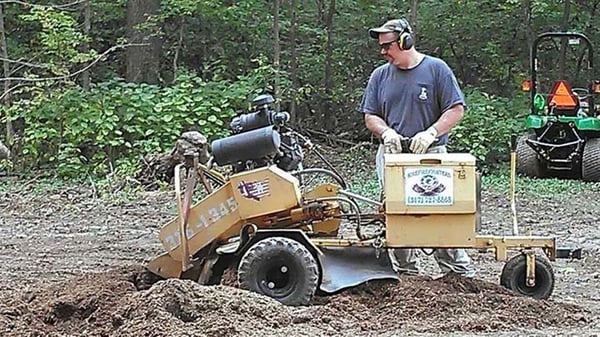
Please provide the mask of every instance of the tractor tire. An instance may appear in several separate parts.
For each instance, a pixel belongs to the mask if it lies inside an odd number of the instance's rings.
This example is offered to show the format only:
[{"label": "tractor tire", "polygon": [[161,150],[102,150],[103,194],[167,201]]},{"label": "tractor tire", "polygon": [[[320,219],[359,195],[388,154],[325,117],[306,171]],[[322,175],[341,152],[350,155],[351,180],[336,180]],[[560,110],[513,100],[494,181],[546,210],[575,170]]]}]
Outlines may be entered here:
[{"label": "tractor tire", "polygon": [[509,259],[502,269],[500,280],[500,284],[505,287],[522,295],[532,297],[538,299],[545,299],[549,298],[553,291],[555,282],[554,272],[549,262],[545,257],[536,255],[535,264],[535,284],[532,288],[526,285],[527,258],[524,254],[520,254]]},{"label": "tractor tire", "polygon": [[284,304],[295,306],[308,304],[317,289],[319,278],[319,268],[316,259],[304,245],[297,241],[284,237],[269,237],[257,242],[247,250],[241,259],[238,268],[238,280],[241,288],[271,297]]},{"label": "tractor tire", "polygon": [[582,158],[582,178],[584,181],[595,182],[600,182],[600,138],[594,138],[593,139],[589,139],[585,142]]},{"label": "tractor tire", "polygon": [[522,136],[518,139],[516,151],[517,157],[517,173],[519,173],[529,177],[542,177],[544,173],[541,163],[535,150],[532,149],[526,142],[527,139],[534,139],[536,134],[529,134]]}]

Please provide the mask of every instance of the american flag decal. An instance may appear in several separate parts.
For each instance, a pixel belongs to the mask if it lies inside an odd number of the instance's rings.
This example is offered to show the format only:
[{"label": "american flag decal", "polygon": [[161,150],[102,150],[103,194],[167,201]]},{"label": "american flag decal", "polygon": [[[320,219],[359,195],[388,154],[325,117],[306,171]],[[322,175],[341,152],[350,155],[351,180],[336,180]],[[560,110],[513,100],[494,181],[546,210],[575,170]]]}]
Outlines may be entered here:
[{"label": "american flag decal", "polygon": [[262,198],[270,195],[269,183],[269,179],[267,178],[261,181],[246,182],[241,181],[237,187],[241,195],[246,198],[251,199],[258,201]]}]

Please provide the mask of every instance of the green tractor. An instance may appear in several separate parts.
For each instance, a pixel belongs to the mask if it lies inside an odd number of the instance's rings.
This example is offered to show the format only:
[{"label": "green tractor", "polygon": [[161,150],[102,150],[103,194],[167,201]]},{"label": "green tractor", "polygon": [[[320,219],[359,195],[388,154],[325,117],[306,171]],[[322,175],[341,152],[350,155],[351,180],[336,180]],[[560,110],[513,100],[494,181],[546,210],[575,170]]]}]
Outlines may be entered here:
[{"label": "green tractor", "polygon": [[527,134],[519,138],[517,145],[517,172],[532,177],[556,177],[582,179],[586,181],[600,181],[600,106],[595,104],[595,99],[600,93],[600,81],[594,80],[593,55],[592,44],[584,34],[570,32],[551,32],[538,35],[531,49],[530,80],[524,80],[522,90],[530,92],[530,114],[526,119]]}]

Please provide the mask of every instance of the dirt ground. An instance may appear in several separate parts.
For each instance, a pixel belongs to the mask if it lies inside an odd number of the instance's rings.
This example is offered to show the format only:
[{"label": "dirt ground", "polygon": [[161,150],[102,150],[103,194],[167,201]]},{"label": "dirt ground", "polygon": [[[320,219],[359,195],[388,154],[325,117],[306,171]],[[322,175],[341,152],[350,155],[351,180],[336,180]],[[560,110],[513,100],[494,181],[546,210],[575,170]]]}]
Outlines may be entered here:
[{"label": "dirt ground", "polygon": [[[158,228],[174,214],[173,192],[144,192],[135,199],[113,198],[95,199],[95,190],[89,186],[43,187],[34,181],[20,181],[0,176],[0,336],[403,336],[407,335],[430,336],[501,336],[600,335],[600,221],[600,189],[591,184],[589,190],[580,194],[536,199],[519,193],[519,221],[523,228],[537,234],[558,236],[560,246],[580,246],[584,248],[584,259],[571,261],[564,260],[553,262],[557,285],[550,300],[544,301],[517,296],[497,285],[503,263],[494,261],[493,254],[469,251],[478,269],[478,276],[473,280],[452,276],[437,278],[439,271],[430,257],[423,256],[425,263],[424,276],[405,276],[398,282],[373,282],[332,296],[318,297],[308,307],[286,307],[269,298],[225,285],[202,286],[190,281],[170,280],[157,283],[150,290],[136,291],[132,277],[149,260],[162,252],[157,236]],[[506,196],[501,193],[483,190],[483,233],[510,234],[510,209]]]}]

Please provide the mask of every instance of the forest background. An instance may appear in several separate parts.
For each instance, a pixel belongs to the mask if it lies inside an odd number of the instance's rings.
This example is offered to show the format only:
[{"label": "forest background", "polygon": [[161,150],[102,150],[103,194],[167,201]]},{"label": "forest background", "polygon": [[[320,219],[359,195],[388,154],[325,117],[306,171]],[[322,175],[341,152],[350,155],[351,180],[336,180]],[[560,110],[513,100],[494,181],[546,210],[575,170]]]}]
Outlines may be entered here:
[{"label": "forest background", "polygon": [[452,133],[451,150],[469,152],[477,156],[484,170],[507,160],[509,135],[524,132],[524,117],[528,114],[527,94],[521,91],[521,82],[528,78],[530,49],[537,34],[549,31],[574,31],[586,34],[594,44],[598,44],[600,36],[596,15],[600,6],[600,0],[575,1],[497,0],[426,0],[396,1],[374,0],[245,0],[101,0],[29,1],[1,0],[0,5],[0,102],[1,139],[12,149],[12,160],[2,162],[2,167],[21,172],[43,168],[63,177],[101,176],[115,171],[134,172],[144,154],[168,151],[182,131],[198,130],[211,140],[228,134],[228,124],[233,116],[250,108],[251,99],[262,93],[270,93],[277,98],[276,109],[290,112],[293,126],[310,135],[324,137],[341,147],[373,141],[356,109],[371,71],[382,62],[376,41],[368,37],[368,30],[391,18],[406,17],[413,25],[418,50],[445,60],[454,71],[464,91],[468,106],[466,117]]}]

